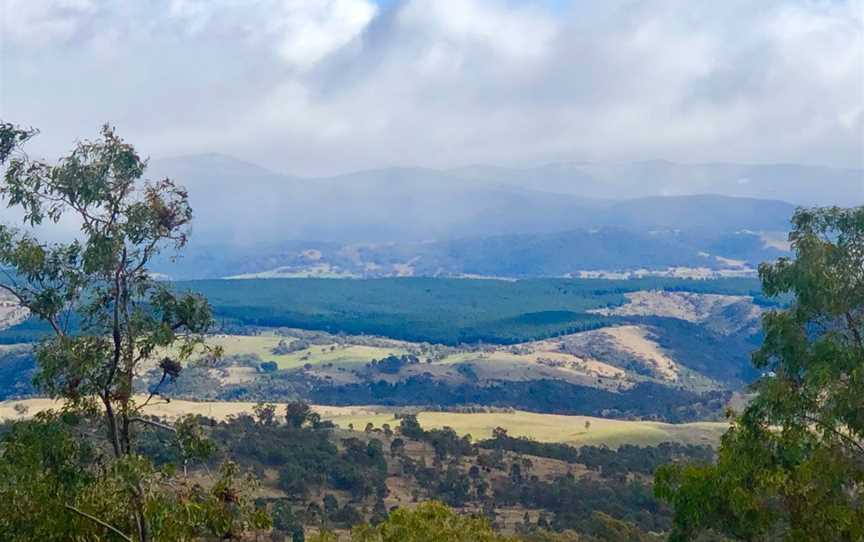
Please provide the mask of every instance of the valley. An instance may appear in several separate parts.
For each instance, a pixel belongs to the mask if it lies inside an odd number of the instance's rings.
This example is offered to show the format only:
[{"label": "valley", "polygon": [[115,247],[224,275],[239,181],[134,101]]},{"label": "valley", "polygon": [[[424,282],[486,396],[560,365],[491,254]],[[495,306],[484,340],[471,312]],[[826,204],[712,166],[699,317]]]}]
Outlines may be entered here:
[{"label": "valley", "polygon": [[864,0],[679,1],[465,0],[214,1],[0,0],[0,542],[864,542]]},{"label": "valley", "polygon": [[[627,281],[552,279],[518,282],[429,278],[340,281],[302,279],[253,281],[218,281],[181,283],[176,287],[202,290],[212,301],[222,329],[208,336],[205,345],[221,350],[220,358],[193,357],[178,377],[170,379],[159,391],[175,400],[279,402],[301,399],[314,404],[347,407],[370,404],[390,408],[455,410],[466,408],[533,411],[542,414],[576,415],[679,423],[721,419],[732,394],[753,377],[748,354],[757,340],[760,314],[771,307],[752,294],[753,284],[745,279],[705,281],[642,279]],[[16,372],[0,389],[0,398],[21,397],[28,389],[34,363],[27,358],[27,344],[8,345],[0,363],[0,371]],[[156,385],[163,377],[155,362],[141,366],[135,384],[142,391]],[[0,331],[8,340],[40,331],[27,321]],[[167,351],[159,355],[173,357],[179,352]],[[308,325],[306,329],[278,324]]]}]

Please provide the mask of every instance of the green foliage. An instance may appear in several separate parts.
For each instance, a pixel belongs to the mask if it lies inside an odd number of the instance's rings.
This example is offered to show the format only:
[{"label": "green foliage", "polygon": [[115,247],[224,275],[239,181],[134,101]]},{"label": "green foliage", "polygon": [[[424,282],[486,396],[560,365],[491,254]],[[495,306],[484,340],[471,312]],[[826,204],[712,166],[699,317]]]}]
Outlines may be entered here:
[{"label": "green foliage", "polygon": [[[485,519],[460,515],[442,504],[435,502],[426,502],[411,510],[399,509],[391,513],[387,520],[375,526],[361,525],[354,528],[351,534],[351,542],[515,542],[515,539],[497,534]],[[335,539],[327,533],[310,538],[310,542],[327,542]]]},{"label": "green foliage", "polygon": [[[504,535],[494,531],[486,518],[461,515],[439,502],[427,501],[412,509],[398,509],[391,513],[387,519],[377,525],[362,524],[352,528],[350,542],[651,542],[663,540],[658,536],[646,534],[627,522],[621,521],[601,512],[594,512],[588,519],[591,531],[584,534],[577,534],[573,531],[561,532],[538,530],[517,537]],[[327,531],[310,538],[310,542],[337,542],[339,538]]]},{"label": "green foliage", "polygon": [[[186,243],[192,214],[186,191],[170,180],[141,182],[147,163],[107,125],[98,140],[78,142],[74,150],[55,164],[31,160],[16,148],[33,133],[0,123],[0,163],[6,166],[0,194],[9,206],[21,209],[25,227],[56,223],[66,216],[80,223],[80,234],[70,243],[45,243],[27,231],[0,225],[0,265],[8,273],[0,286],[52,330],[34,347],[37,364],[35,383],[43,393],[63,401],[65,410],[102,423],[101,435],[90,430],[73,433],[63,420],[44,417],[9,431],[0,445],[0,468],[7,473],[0,481],[0,491],[13,505],[0,511],[0,523],[12,522],[18,540],[96,539],[109,531],[126,540],[193,540],[205,535],[234,538],[242,531],[266,526],[266,519],[245,501],[238,486],[236,467],[227,463],[211,489],[170,483],[171,473],[159,471],[136,450],[137,425],[149,425],[175,433],[180,456],[184,462],[205,457],[211,450],[188,418],[173,427],[143,417],[141,409],[155,396],[162,384],[177,377],[182,369],[180,361],[188,358],[212,323],[210,306],[200,294],[178,294],[153,279],[147,265],[164,248],[181,249]],[[173,347],[179,359],[164,358],[157,363],[163,376],[144,403],[135,403],[133,383],[142,365],[154,361],[156,351]],[[35,509],[26,514],[15,509],[26,502]],[[92,450],[92,459],[80,457],[84,450]]]},{"label": "green foliage", "polygon": [[143,501],[152,540],[166,542],[199,540],[203,536],[223,537],[269,526],[267,515],[255,509],[246,494],[254,485],[252,480],[241,477],[236,465],[227,462],[223,465],[215,482],[207,489],[186,479],[172,479],[165,473],[157,471],[142,456],[128,455],[106,464],[106,452],[92,439],[92,427],[83,418],[71,413],[60,414],[50,411],[37,414],[33,420],[13,423],[0,445],[0,531],[9,542],[112,539],[109,531],[130,533],[134,528],[130,520],[134,513],[134,503],[128,497],[128,487],[135,484],[144,487]]},{"label": "green foliage", "polygon": [[796,257],[761,266],[760,273],[767,295],[793,294],[794,300],[788,310],[769,313],[764,319],[765,342],[752,358],[764,375],[754,386],[758,394],[723,438],[717,463],[709,466],[678,465],[663,468],[657,475],[656,494],[674,505],[676,514],[673,541],[690,539],[708,528],[745,540],[864,540],[864,347],[864,274],[864,207],[852,209],[800,209],[793,218],[794,230],[790,235]]},{"label": "green foliage", "polygon": [[66,503],[74,503],[76,495],[93,481],[93,477],[84,467],[91,462],[96,450],[74,436],[75,420],[70,418],[61,423],[56,413],[38,413],[33,421],[15,423],[4,437],[0,453],[0,532],[14,535],[13,541],[38,540],[52,541],[64,539],[63,534],[74,520],[65,507]]}]

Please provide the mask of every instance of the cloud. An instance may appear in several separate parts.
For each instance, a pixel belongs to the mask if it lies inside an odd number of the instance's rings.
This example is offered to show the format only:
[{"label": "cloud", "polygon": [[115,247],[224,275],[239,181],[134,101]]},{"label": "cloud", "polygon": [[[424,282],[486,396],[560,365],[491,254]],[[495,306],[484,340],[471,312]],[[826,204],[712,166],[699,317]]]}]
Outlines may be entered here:
[{"label": "cloud", "polygon": [[282,171],[315,174],[398,164],[444,167],[480,162],[519,164],[558,160],[618,160],[663,158],[682,161],[796,162],[864,166],[864,2],[857,0],[674,1],[532,2],[525,0],[403,0],[376,4],[368,0],[156,0],[152,2],[6,0],[0,11],[0,116],[43,129],[33,148],[50,156],[63,152],[78,137],[94,134],[100,122],[109,121],[147,153],[156,156],[211,151],[237,155]]}]

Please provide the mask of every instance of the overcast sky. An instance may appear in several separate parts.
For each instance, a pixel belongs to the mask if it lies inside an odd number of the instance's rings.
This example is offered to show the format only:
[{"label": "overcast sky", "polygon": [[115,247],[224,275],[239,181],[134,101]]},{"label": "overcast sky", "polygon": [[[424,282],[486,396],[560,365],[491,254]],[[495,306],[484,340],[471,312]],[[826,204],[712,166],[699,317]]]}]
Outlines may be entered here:
[{"label": "overcast sky", "polygon": [[95,135],[101,122],[111,122],[144,153],[156,157],[205,152],[224,152],[283,172],[322,174],[393,165],[445,167],[476,163],[523,165],[565,160],[666,159],[680,161],[802,162],[840,166],[864,166],[864,0],[833,1],[711,0],[644,1],[589,0],[259,0],[0,0],[0,117],[42,129],[30,151],[52,157],[68,149],[77,137]]}]

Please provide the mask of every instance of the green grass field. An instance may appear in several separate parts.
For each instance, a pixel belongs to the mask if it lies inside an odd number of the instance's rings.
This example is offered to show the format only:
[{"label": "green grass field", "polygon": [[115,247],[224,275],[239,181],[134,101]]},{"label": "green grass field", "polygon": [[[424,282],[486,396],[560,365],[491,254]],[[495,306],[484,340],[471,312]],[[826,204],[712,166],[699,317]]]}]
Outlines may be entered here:
[{"label": "green grass field", "polygon": [[256,355],[263,361],[276,361],[281,369],[288,369],[300,367],[308,363],[312,365],[330,363],[337,365],[364,364],[376,359],[383,358],[391,354],[400,355],[405,354],[406,350],[395,345],[390,348],[360,345],[340,345],[335,343],[324,345],[313,345],[309,348],[286,354],[275,354],[271,351],[277,346],[280,340],[285,340],[290,343],[291,338],[273,334],[263,334],[250,336],[238,335],[216,335],[208,337],[206,343],[211,346],[222,346],[225,357],[240,355]]},{"label": "green grass field", "polygon": [[[511,413],[455,413],[426,411],[418,413],[418,420],[425,429],[451,427],[460,435],[469,434],[476,440],[490,438],[495,427],[503,427],[514,437],[527,437],[543,442],[560,442],[573,445],[606,445],[610,447],[617,447],[623,444],[654,445],[664,442],[716,445],[729,424],[721,422],[704,422],[681,424],[673,424],[645,421],[631,421],[579,416],[541,414],[519,411]],[[350,423],[357,430],[362,430],[370,421],[376,428],[387,422],[392,427],[398,426],[399,422],[392,413],[385,410],[374,412],[370,407],[369,411],[348,414],[336,413],[323,416],[346,429]],[[586,421],[591,423],[586,429]]]}]

